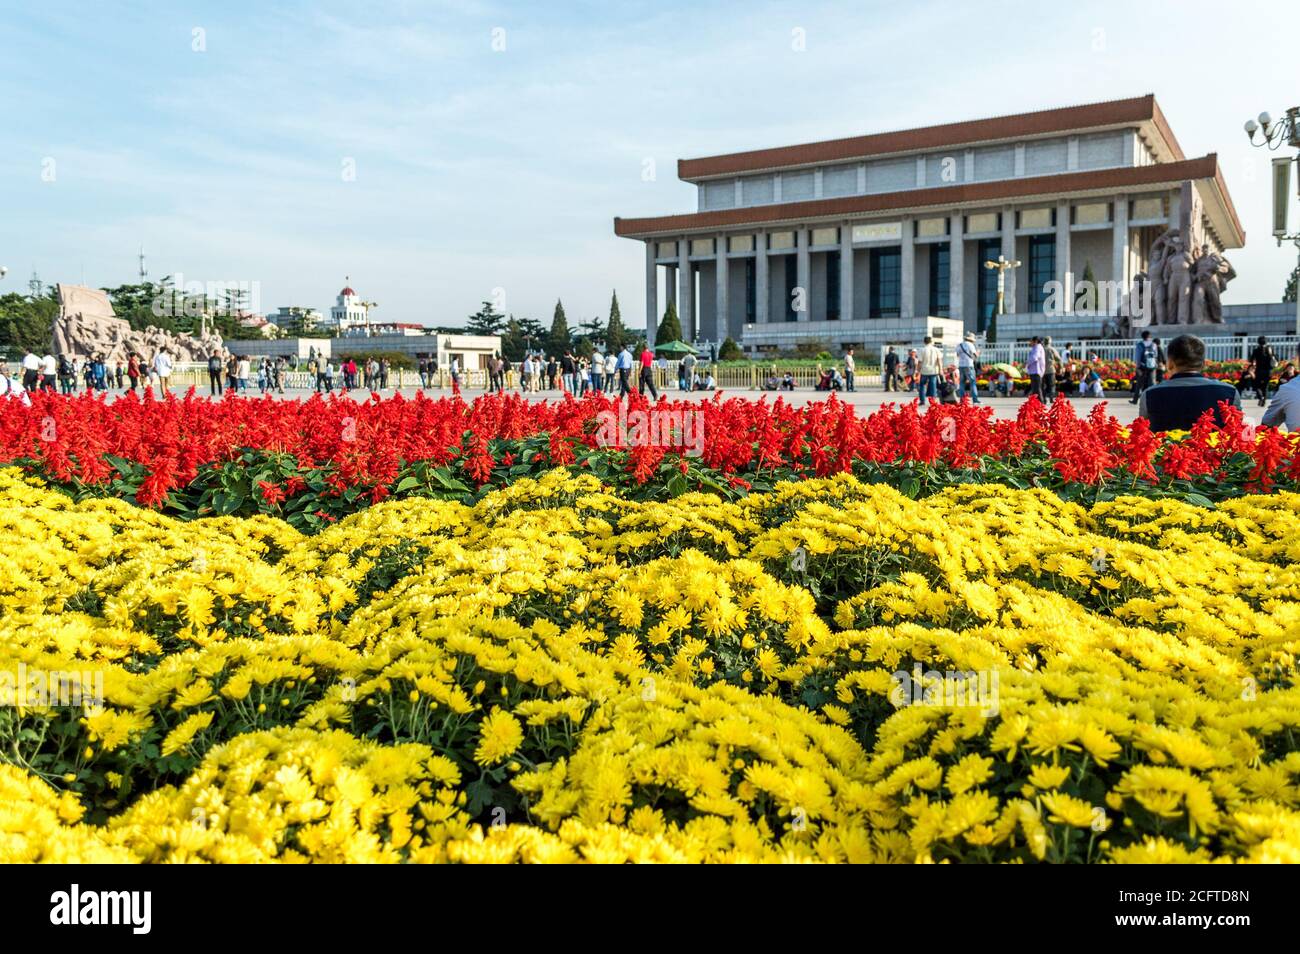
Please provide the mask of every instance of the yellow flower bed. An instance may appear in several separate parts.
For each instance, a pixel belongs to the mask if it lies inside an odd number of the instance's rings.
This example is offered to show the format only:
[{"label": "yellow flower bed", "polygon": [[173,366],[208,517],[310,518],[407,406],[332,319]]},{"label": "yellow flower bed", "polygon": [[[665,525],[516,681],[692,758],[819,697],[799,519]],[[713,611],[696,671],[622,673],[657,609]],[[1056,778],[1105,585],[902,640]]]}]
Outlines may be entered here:
[{"label": "yellow flower bed", "polygon": [[[0,577],[0,803],[0,861],[422,862],[545,861],[1300,861],[1300,584],[1296,494],[1244,497],[1213,509],[1125,497],[1086,509],[1046,493],[968,484],[916,501],[847,476],[787,484],[732,504],[696,493],[665,503],[633,503],[561,471],[490,494],[475,506],[416,499],[374,505],[310,538],[273,519],[178,521],[110,499],[78,503],[7,470],[0,473],[0,528],[9,544]],[[93,692],[102,706],[36,694],[20,678]]]}]

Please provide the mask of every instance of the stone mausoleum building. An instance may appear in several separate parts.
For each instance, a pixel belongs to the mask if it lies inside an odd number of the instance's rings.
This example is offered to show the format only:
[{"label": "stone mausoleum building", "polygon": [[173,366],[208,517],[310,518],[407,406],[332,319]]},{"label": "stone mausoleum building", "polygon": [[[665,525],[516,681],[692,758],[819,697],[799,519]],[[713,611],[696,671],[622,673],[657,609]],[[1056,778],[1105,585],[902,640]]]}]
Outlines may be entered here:
[{"label": "stone mausoleum building", "polygon": [[881,344],[917,342],[925,333],[939,333],[949,345],[965,331],[983,333],[996,312],[997,272],[982,264],[1001,255],[1022,265],[1006,272],[1005,313],[997,322],[998,341],[1045,331],[1064,338],[1097,337],[1117,306],[1080,314],[1067,297],[1060,314],[1046,315],[1050,282],[1072,289],[1088,270],[1096,281],[1128,284],[1146,268],[1150,244],[1166,230],[1187,224],[1181,207],[1192,194],[1196,234],[1218,255],[1244,245],[1245,236],[1215,155],[1186,157],[1152,94],[1131,99],[679,161],[678,176],[697,187],[698,207],[691,213],[648,218],[615,218],[615,233],[645,243],[647,315],[657,317],[675,300],[686,339],[720,342],[730,335],[749,353],[787,349],[804,340],[874,350]]}]

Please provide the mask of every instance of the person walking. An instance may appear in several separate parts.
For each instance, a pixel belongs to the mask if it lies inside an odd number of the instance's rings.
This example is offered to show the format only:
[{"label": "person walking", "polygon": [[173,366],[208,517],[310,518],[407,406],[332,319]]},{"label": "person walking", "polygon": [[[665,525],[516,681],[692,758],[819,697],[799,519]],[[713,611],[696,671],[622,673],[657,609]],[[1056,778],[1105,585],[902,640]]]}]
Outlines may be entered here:
[{"label": "person walking", "polygon": [[1137,404],[1141,395],[1145,390],[1153,385],[1155,372],[1158,365],[1158,351],[1149,330],[1142,332],[1141,338],[1135,343],[1133,360],[1135,367],[1133,390],[1130,403]]},{"label": "person walking", "polygon": [[959,379],[956,394],[957,402],[961,401],[965,395],[970,394],[973,404],[981,404],[977,384],[978,362],[980,352],[975,343],[975,335],[968,331],[956,349],[956,365]]},{"label": "person walking", "polygon": [[221,396],[223,392],[222,371],[222,363],[218,351],[212,351],[209,356],[207,362],[207,369],[209,376],[210,396]]},{"label": "person walking", "polygon": [[1037,397],[1040,401],[1044,401],[1043,379],[1046,362],[1046,354],[1041,339],[1037,336],[1032,336],[1029,354],[1026,363],[1026,371],[1029,378],[1029,394]]},{"label": "person walking", "polygon": [[42,364],[40,357],[29,351],[24,356],[21,363],[22,371],[21,381],[24,392],[31,393],[38,389],[41,376]]},{"label": "person walking", "polygon": [[246,394],[248,390],[248,380],[250,376],[251,366],[249,358],[245,354],[238,357],[236,372],[237,386],[238,391]]},{"label": "person walking", "polygon": [[560,360],[561,371],[563,378],[563,386],[562,390],[577,396],[578,392],[577,373],[577,363],[570,349],[566,349]]},{"label": "person walking", "polygon": [[590,366],[591,384],[592,390],[599,395],[603,389],[604,367],[605,357],[601,352],[597,351],[592,354]]},{"label": "person walking", "polygon": [[1057,377],[1063,367],[1060,353],[1052,346],[1052,337],[1048,336],[1044,340],[1044,362],[1043,395],[1045,400],[1050,403],[1055,398],[1057,389]]},{"label": "person walking", "polygon": [[633,359],[629,347],[625,345],[617,356],[616,366],[621,398],[631,393],[631,383],[630,379],[633,363]]},{"label": "person walking", "polygon": [[639,390],[642,395],[649,389],[653,398],[657,401],[659,396],[654,381],[654,355],[647,343],[640,355],[640,371]]},{"label": "person walking", "polygon": [[899,357],[893,345],[889,346],[882,362],[884,390],[898,392],[899,376],[898,372],[899,364]]},{"label": "person walking", "polygon": [[605,355],[604,380],[604,390],[612,392],[615,388],[615,384],[618,374],[618,369],[620,358],[620,354],[616,354],[612,349]]},{"label": "person walking", "polygon": [[159,387],[164,392],[170,389],[170,379],[173,369],[173,363],[170,354],[164,349],[160,349],[153,359],[153,369],[159,380]]},{"label": "person walking", "polygon": [[682,358],[683,372],[686,384],[685,390],[691,391],[694,386],[694,382],[698,363],[698,359],[694,353],[688,353]]},{"label": "person walking", "polygon": [[845,390],[851,392],[855,390],[855,367],[854,350],[851,345],[847,350],[844,359],[844,374]]},{"label": "person walking", "polygon": [[1250,360],[1254,368],[1254,386],[1260,407],[1264,407],[1267,401],[1272,374],[1275,363],[1275,355],[1265,336],[1261,335],[1258,339],[1256,347],[1252,352]]},{"label": "person walking", "polygon": [[[42,374],[41,389],[54,394],[57,390],[56,384],[58,367],[56,360],[52,354],[46,354],[42,359]],[[118,386],[120,387],[120,370]]]},{"label": "person walking", "polygon": [[137,390],[142,373],[141,361],[139,355],[133,352],[128,356],[127,371],[127,376],[129,383],[129,389],[133,392]]},{"label": "person walking", "polygon": [[70,395],[75,389],[75,366],[68,356],[61,354],[58,358],[58,369],[60,390],[63,395]]},{"label": "person walking", "polygon": [[923,402],[932,397],[937,400],[939,396],[938,382],[943,369],[943,352],[934,345],[931,336],[926,336],[923,340],[923,347],[920,357],[920,386],[919,397]]}]

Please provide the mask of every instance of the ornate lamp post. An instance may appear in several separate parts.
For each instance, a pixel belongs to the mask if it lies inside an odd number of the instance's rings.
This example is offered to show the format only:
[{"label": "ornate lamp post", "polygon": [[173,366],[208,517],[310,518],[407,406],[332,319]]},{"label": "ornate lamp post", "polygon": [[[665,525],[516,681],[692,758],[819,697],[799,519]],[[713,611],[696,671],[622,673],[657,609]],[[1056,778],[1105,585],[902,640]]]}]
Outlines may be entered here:
[{"label": "ornate lamp post", "polygon": [[[1281,121],[1275,123],[1268,112],[1261,112],[1257,118],[1245,121],[1244,129],[1252,145],[1276,151],[1284,142],[1300,150],[1300,107],[1290,107]],[[1300,254],[1300,232],[1287,232],[1287,213],[1289,202],[1290,166],[1300,159],[1274,159],[1273,202],[1274,224],[1273,233],[1280,247],[1283,241],[1293,242]],[[1297,309],[1296,320],[1296,333],[1300,336],[1300,288],[1298,288],[1296,298]],[[1300,175],[1296,184],[1300,189]]]},{"label": "ornate lamp post", "polygon": [[994,326],[996,331],[996,319],[1004,314],[1005,275],[1007,270],[1020,267],[1022,263],[1018,260],[1009,260],[1000,254],[996,260],[989,260],[984,262],[985,269],[997,269],[997,299]]}]

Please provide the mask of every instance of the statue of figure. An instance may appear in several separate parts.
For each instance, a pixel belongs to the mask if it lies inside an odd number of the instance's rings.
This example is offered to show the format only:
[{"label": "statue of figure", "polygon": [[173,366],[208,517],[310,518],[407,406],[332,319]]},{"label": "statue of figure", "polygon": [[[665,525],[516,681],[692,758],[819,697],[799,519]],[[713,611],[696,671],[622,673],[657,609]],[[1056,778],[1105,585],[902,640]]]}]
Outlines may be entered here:
[{"label": "statue of figure", "polygon": [[1139,272],[1134,276],[1132,286],[1119,302],[1118,316],[1121,320],[1117,325],[1120,331],[1127,332],[1135,328],[1146,327],[1151,323],[1151,310],[1150,301],[1151,285],[1147,272]]},{"label": "statue of figure", "polygon": [[1190,249],[1186,247],[1180,233],[1175,232],[1169,239],[1168,249],[1164,257],[1163,268],[1165,278],[1166,298],[1165,324],[1188,324],[1190,320],[1193,257]]},{"label": "statue of figure", "polygon": [[1177,230],[1169,229],[1153,242],[1149,253],[1148,274],[1150,281],[1150,297],[1145,302],[1150,312],[1149,324],[1159,325],[1169,321],[1166,315],[1167,293],[1164,264],[1171,240],[1179,235]]},{"label": "statue of figure", "polygon": [[1196,260],[1192,273],[1194,285],[1192,293],[1192,320],[1193,324],[1208,323],[1223,323],[1221,293],[1226,285],[1236,274],[1229,262],[1221,256],[1211,251],[1208,245],[1202,245],[1200,257]]}]

